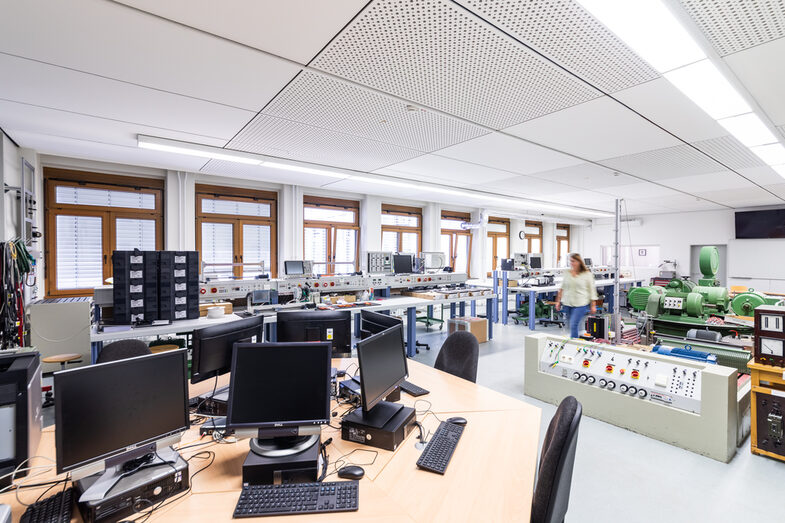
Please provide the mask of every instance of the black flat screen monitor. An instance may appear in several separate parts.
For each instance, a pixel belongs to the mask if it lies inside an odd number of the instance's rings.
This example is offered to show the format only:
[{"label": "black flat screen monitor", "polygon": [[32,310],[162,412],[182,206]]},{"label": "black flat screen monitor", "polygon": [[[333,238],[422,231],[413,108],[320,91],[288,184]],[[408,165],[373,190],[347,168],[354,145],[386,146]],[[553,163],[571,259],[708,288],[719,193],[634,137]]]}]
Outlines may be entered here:
[{"label": "black flat screen monitor", "polygon": [[254,344],[238,343],[234,349],[228,402],[227,425],[233,429],[263,429],[328,424],[330,416],[331,351],[329,343],[276,343]]},{"label": "black flat screen monitor", "polygon": [[395,274],[411,274],[413,269],[413,259],[412,255],[402,254],[395,254],[393,257],[393,270]]},{"label": "black flat screen monitor", "polygon": [[775,209],[771,210],[749,211],[735,212],[735,237],[738,239],[758,239],[785,238],[785,209]]},{"label": "black flat screen monitor", "polygon": [[294,261],[284,261],[284,267],[285,275],[304,275],[304,262],[300,260]]},{"label": "black flat screen monitor", "polygon": [[541,269],[542,267],[542,256],[539,254],[531,254],[529,260],[529,267],[532,269]]},{"label": "black flat screen monitor", "polygon": [[295,311],[278,311],[277,316],[277,342],[312,342],[321,341],[332,343],[333,356],[351,355],[351,311],[297,310]]},{"label": "black flat screen monitor", "polygon": [[408,371],[403,339],[403,325],[396,325],[357,343],[357,350],[361,379],[362,406],[363,412],[367,413],[405,380],[408,375]]},{"label": "black flat screen monitor", "polygon": [[362,339],[366,338],[395,326],[402,325],[403,321],[388,314],[365,310],[361,310],[360,317],[360,330]]},{"label": "black flat screen monitor", "polygon": [[176,436],[189,428],[187,369],[187,350],[181,349],[62,371],[54,374],[56,451],[57,472],[61,473],[114,457],[141,446]]},{"label": "black flat screen monitor", "polygon": [[192,368],[191,383],[197,383],[216,376],[222,375],[230,371],[231,364],[232,350],[234,343],[243,341],[248,342],[256,341],[262,342],[264,316],[257,316],[199,329],[194,331],[192,339]]}]

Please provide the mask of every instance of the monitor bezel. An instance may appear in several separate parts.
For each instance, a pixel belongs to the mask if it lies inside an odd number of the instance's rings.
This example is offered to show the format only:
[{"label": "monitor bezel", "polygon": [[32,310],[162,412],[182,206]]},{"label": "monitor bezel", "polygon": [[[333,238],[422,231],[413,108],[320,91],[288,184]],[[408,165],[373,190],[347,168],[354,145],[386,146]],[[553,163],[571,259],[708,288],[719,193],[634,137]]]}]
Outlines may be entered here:
[{"label": "monitor bezel", "polygon": [[[305,276],[305,262],[302,260],[284,260],[284,274],[288,276],[288,275],[297,276]],[[292,263],[297,263],[301,269],[302,272],[290,273],[288,269],[288,264]]]},{"label": "monitor bezel", "polygon": [[[367,413],[397,388],[409,376],[408,367],[408,358],[406,354],[406,346],[403,329],[403,325],[399,324],[362,340],[357,342],[356,346],[357,350],[358,365],[360,370],[360,382],[362,401],[362,411]],[[391,334],[396,329],[400,330],[402,345],[402,355],[404,359],[404,376],[393,385],[387,388],[384,393],[375,398],[371,404],[368,400],[368,396],[366,393],[366,381],[363,376],[362,367],[362,353],[366,345],[372,343],[377,339]]]},{"label": "monitor bezel", "polygon": [[[232,321],[220,323],[193,330],[192,338],[192,361],[190,383],[195,384],[226,374],[231,371],[231,354],[229,367],[225,370],[219,369],[204,373],[199,372],[202,361],[202,349],[201,345],[203,341],[200,331],[211,330],[229,329],[238,323],[246,323],[250,325],[254,323],[258,323],[258,325],[240,329],[245,330],[257,329],[257,339],[264,339],[264,316],[257,316],[250,318],[244,318]],[[198,358],[196,357],[197,353],[193,342],[198,337],[199,343]],[[225,332],[205,339],[210,340],[223,335],[231,334],[233,332]],[[228,350],[233,352],[233,347]]]}]

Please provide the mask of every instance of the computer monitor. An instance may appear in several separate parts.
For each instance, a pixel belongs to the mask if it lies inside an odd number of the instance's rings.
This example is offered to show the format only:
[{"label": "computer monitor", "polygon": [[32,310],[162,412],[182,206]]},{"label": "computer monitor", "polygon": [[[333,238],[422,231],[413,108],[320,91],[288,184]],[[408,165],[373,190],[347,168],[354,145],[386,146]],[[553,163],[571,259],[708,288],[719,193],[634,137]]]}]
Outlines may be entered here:
[{"label": "computer monitor", "polygon": [[361,310],[360,315],[360,326],[361,338],[364,339],[378,333],[398,325],[402,325],[402,320],[394,317],[388,314],[366,310]]},{"label": "computer monitor", "polygon": [[396,274],[411,274],[413,269],[413,259],[412,255],[404,254],[395,254],[393,257],[393,272]]},{"label": "computer monitor", "polygon": [[372,426],[381,427],[401,409],[402,405],[382,401],[403,382],[408,375],[408,371],[403,339],[403,325],[399,324],[358,342],[357,349],[361,380],[362,408],[363,423]]},{"label": "computer monitor", "polygon": [[304,262],[301,260],[291,260],[287,261],[284,261],[284,269],[285,275],[304,275],[305,273]]},{"label": "computer monitor", "polygon": [[56,466],[58,473],[80,469],[72,474],[76,477],[82,477],[156,451],[179,441],[182,433],[189,428],[187,372],[187,350],[182,349],[61,371],[54,374],[55,412]]},{"label": "computer monitor", "polygon": [[294,311],[278,311],[277,316],[277,342],[313,342],[322,341],[331,343],[334,357],[351,356],[351,311],[296,310]]},{"label": "computer monitor", "polygon": [[262,341],[264,316],[258,316],[240,320],[228,322],[213,326],[195,330],[192,337],[192,352],[191,383],[195,384],[210,378],[222,375],[230,371],[231,364],[232,350],[234,343],[243,341],[247,342]]},{"label": "computer monitor", "polygon": [[311,436],[320,434],[320,426],[330,422],[331,348],[329,343],[268,343],[260,344],[238,343],[234,348],[230,383],[227,419],[227,426],[238,431],[252,429],[256,437],[251,444],[252,452],[262,455],[299,448],[308,441],[313,442]]},{"label": "computer monitor", "polygon": [[584,258],[584,262],[587,267],[591,267],[592,265],[592,259],[590,258]]},{"label": "computer monitor", "polygon": [[542,253],[533,253],[529,255],[529,267],[532,269],[542,269]]}]

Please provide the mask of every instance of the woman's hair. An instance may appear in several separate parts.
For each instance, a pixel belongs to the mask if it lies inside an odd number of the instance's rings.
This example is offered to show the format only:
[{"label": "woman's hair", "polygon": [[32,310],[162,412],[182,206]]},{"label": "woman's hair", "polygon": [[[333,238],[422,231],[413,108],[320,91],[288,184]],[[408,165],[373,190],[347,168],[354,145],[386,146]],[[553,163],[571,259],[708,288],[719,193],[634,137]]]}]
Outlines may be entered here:
[{"label": "woman's hair", "polygon": [[577,253],[571,253],[570,255],[570,259],[573,260],[577,261],[579,265],[579,273],[587,272],[589,270],[588,269],[582,257]]}]

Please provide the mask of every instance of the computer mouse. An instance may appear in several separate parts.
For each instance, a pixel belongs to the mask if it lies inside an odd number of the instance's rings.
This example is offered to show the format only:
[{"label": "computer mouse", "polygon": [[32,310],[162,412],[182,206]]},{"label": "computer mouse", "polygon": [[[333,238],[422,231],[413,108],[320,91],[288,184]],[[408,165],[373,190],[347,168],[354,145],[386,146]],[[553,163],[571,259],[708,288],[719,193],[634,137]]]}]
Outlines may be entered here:
[{"label": "computer mouse", "polygon": [[452,417],[445,420],[449,423],[451,423],[457,425],[465,426],[468,422],[465,418],[461,417]]},{"label": "computer mouse", "polygon": [[363,468],[358,466],[353,465],[349,465],[339,469],[337,474],[339,478],[355,480],[359,480],[363,477],[365,472]]}]

